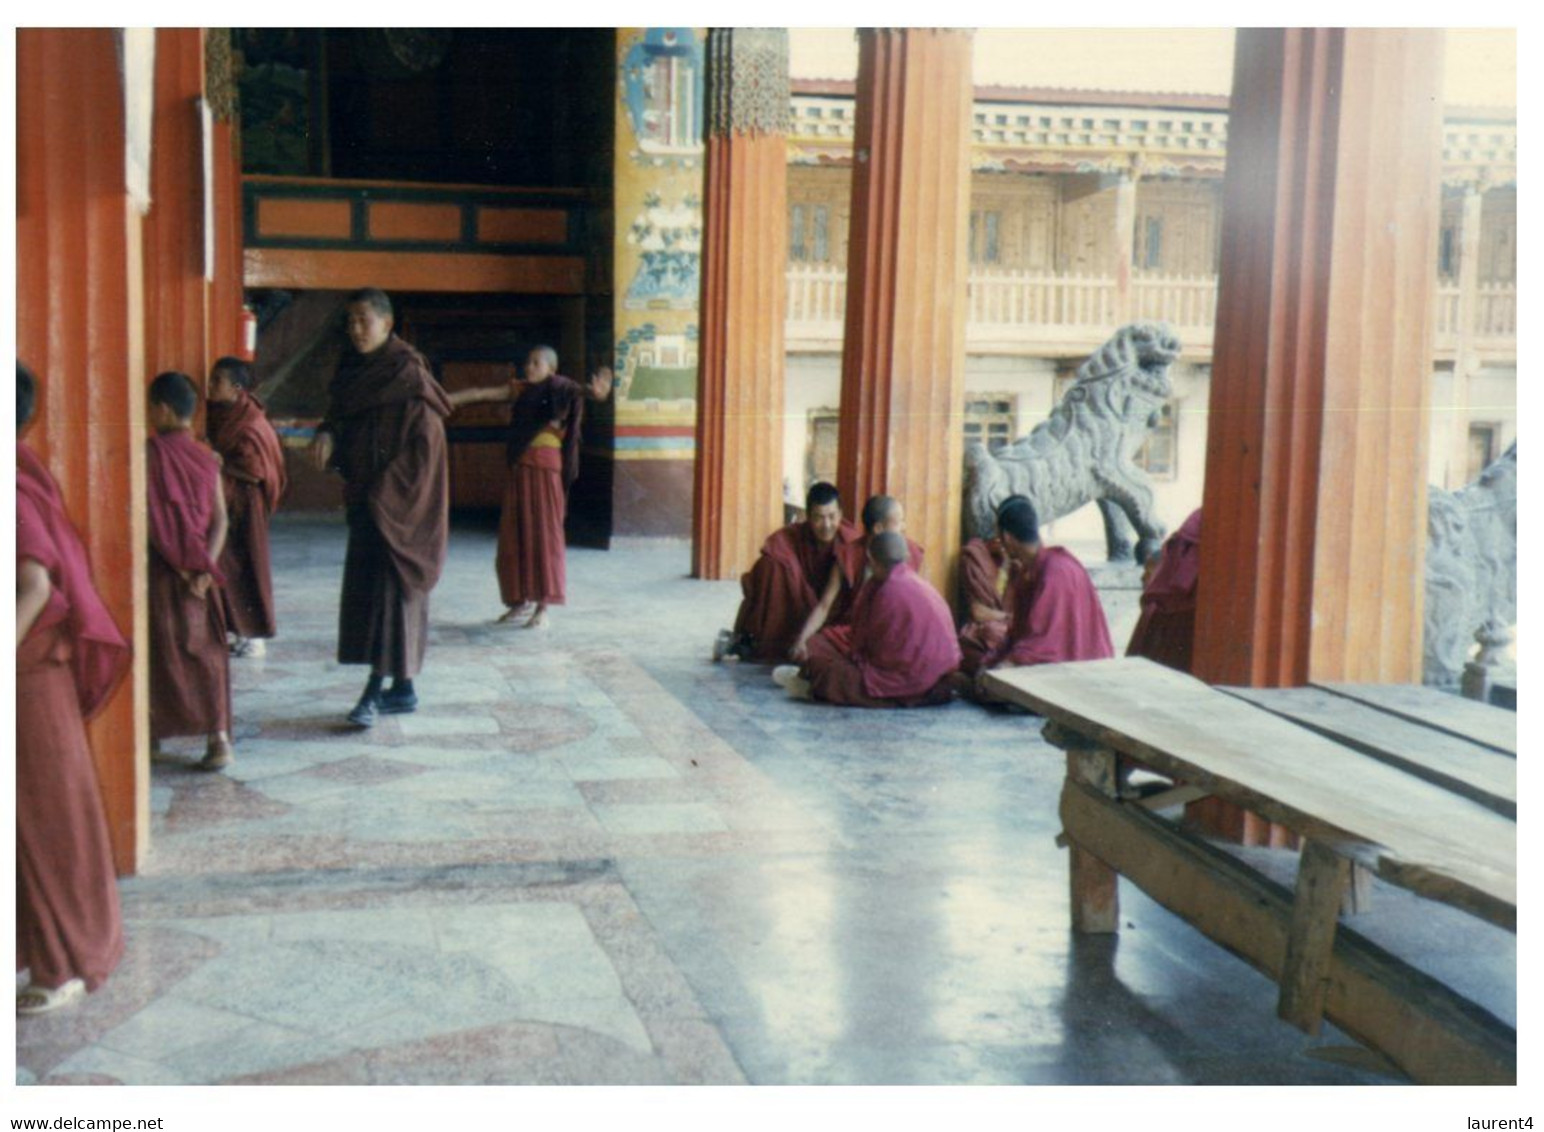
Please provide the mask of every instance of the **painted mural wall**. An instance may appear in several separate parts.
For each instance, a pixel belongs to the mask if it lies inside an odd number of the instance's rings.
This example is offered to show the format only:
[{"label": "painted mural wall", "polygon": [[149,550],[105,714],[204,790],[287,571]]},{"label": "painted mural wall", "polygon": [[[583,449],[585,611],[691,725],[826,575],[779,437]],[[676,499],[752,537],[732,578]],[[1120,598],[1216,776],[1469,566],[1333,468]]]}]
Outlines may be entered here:
[{"label": "painted mural wall", "polygon": [[617,33],[616,147],[615,152],[614,352],[616,376],[616,488],[615,527],[617,534],[682,535],[689,534],[696,398],[703,170],[704,54],[705,28],[621,28]]}]

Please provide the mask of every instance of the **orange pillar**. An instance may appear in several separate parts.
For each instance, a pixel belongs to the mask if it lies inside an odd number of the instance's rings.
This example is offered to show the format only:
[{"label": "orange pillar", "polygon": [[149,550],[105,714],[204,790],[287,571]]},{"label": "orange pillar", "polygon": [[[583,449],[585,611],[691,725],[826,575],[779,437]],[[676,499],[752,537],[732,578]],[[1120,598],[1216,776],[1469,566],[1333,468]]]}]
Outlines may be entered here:
[{"label": "orange pillar", "polygon": [[221,356],[239,354],[243,345],[242,309],[244,294],[242,283],[243,251],[240,144],[235,80],[230,29],[205,29],[205,95],[212,112],[212,176],[214,239],[214,276],[209,288],[206,357],[209,363]]},{"label": "orange pillar", "polygon": [[207,371],[207,289],[205,279],[204,142],[198,104],[203,94],[204,43],[201,28],[157,28],[155,58],[155,102],[150,186],[151,202],[145,221],[145,284],[147,377],[170,369],[186,372],[201,386]]},{"label": "orange pillar", "polygon": [[863,29],[860,33],[839,437],[838,485],[851,514],[873,493],[897,496],[906,507],[908,535],[926,547],[928,577],[945,595],[956,592],[951,580],[960,544],[970,137],[973,92],[971,32],[958,29]]},{"label": "orange pillar", "polygon": [[1238,32],[1230,117],[1215,355],[1211,386],[1195,672],[1209,682],[1287,687],[1313,680],[1413,682],[1420,681],[1428,407],[1439,195],[1442,38],[1439,30],[1251,29]]},{"label": "orange pillar", "polygon": [[38,418],[27,437],[59,481],[68,509],[85,539],[98,589],[136,652],[132,672],[89,729],[118,869],[125,873],[136,871],[148,829],[148,699],[146,679],[146,529],[144,517],[144,388],[139,216],[129,199],[126,182],[124,91],[113,29],[21,29],[17,33],[17,355],[37,373],[43,385]]},{"label": "orange pillar", "polygon": [[717,579],[736,577],[751,567],[766,536],[782,523],[782,440],[784,393],[784,324],[786,300],[786,124],[789,110],[787,30],[714,28],[708,32],[706,77],[708,114],[704,178],[705,190],[693,522],[693,576]]}]

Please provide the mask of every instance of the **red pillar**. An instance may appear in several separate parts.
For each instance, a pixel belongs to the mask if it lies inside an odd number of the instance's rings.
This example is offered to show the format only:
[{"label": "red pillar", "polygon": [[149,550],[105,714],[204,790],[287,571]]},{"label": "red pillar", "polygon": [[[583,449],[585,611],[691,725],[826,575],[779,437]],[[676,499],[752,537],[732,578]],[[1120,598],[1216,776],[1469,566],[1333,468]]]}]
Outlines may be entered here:
[{"label": "red pillar", "polygon": [[705,578],[736,578],[755,562],[763,539],[782,522],[782,442],[784,391],[784,326],[786,299],[786,128],[788,101],[787,30],[714,28],[708,33],[706,82],[709,117],[706,145],[698,399],[693,517],[693,576]]},{"label": "red pillar", "polygon": [[148,702],[146,678],[146,530],[144,518],[144,377],[140,295],[140,218],[130,202],[126,185],[124,92],[112,29],[21,29],[17,33],[17,355],[37,373],[43,385],[38,418],[27,437],[60,483],[69,512],[84,536],[98,588],[136,653],[132,673],[89,728],[118,869],[127,874],[137,868],[148,828]]},{"label": "red pillar", "polygon": [[219,356],[240,354],[243,344],[242,310],[244,295],[242,281],[243,251],[240,138],[230,28],[205,28],[205,97],[211,107],[214,246],[214,276],[209,288],[206,357],[210,365]]},{"label": "red pillar", "polygon": [[965,29],[862,29],[860,37],[840,415],[838,485],[851,513],[876,492],[898,497],[906,507],[908,535],[927,547],[927,577],[946,595],[956,592],[951,580],[959,549],[963,484],[963,420],[972,81],[972,35]]},{"label": "red pillar", "polygon": [[1230,118],[1216,340],[1211,388],[1195,672],[1209,682],[1262,686],[1296,685],[1315,680],[1414,682],[1420,681],[1428,403],[1439,196],[1442,37],[1439,30],[1249,29],[1238,32]]},{"label": "red pillar", "polygon": [[147,377],[170,369],[186,372],[201,386],[207,372],[207,289],[205,279],[205,241],[203,136],[198,107],[203,94],[204,43],[201,28],[160,28],[156,29],[155,98],[151,168],[151,204],[145,220],[145,295]]}]

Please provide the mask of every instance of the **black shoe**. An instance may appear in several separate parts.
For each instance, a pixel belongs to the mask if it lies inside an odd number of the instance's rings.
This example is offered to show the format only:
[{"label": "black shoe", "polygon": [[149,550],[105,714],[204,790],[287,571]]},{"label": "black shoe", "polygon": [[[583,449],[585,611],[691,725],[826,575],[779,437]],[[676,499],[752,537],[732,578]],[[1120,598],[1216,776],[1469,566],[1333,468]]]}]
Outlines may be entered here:
[{"label": "black shoe", "polygon": [[351,725],[360,728],[369,728],[375,724],[378,708],[378,701],[376,696],[367,694],[363,696],[346,718]]},{"label": "black shoe", "polygon": [[414,691],[408,690],[404,693],[398,693],[395,689],[382,694],[378,703],[378,709],[381,714],[388,714],[409,713],[415,711],[418,705],[418,699]]}]

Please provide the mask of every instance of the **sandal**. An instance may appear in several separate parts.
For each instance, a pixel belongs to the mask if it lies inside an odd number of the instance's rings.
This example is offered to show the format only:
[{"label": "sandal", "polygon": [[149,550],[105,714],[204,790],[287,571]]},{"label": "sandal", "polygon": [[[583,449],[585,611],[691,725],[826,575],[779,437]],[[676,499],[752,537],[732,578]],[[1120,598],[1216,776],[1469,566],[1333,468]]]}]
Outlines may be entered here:
[{"label": "sandal", "polygon": [[30,1016],[45,1014],[69,1005],[85,996],[86,988],[82,979],[74,978],[53,989],[31,984],[17,992],[16,1009],[18,1014]]}]

